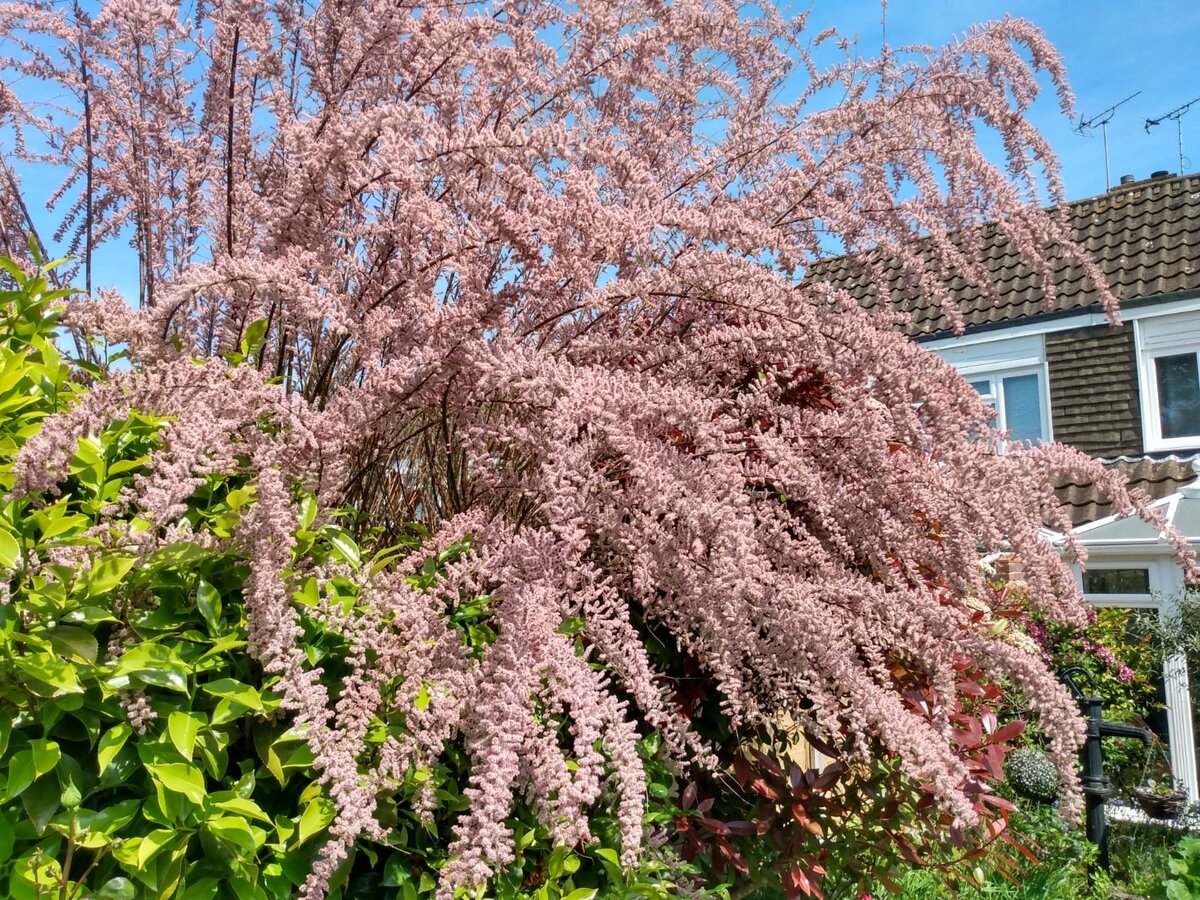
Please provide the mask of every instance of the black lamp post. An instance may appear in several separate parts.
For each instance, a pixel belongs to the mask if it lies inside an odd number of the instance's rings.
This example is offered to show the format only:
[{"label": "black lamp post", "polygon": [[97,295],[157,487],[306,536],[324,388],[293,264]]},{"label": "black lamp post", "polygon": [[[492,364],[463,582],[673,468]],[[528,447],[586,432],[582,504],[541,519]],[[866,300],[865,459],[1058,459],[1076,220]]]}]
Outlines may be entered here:
[{"label": "black lamp post", "polygon": [[1148,729],[1137,726],[1105,721],[1102,716],[1103,698],[1085,695],[1076,680],[1076,676],[1081,675],[1087,680],[1089,688],[1094,692],[1095,684],[1091,674],[1080,667],[1070,667],[1059,674],[1080,704],[1087,723],[1087,737],[1081,753],[1083,767],[1082,786],[1086,803],[1086,832],[1088,840],[1099,848],[1099,864],[1106,872],[1109,868],[1105,801],[1113,794],[1113,788],[1106,775],[1103,765],[1102,739],[1108,737],[1138,738],[1150,747],[1155,737]]}]

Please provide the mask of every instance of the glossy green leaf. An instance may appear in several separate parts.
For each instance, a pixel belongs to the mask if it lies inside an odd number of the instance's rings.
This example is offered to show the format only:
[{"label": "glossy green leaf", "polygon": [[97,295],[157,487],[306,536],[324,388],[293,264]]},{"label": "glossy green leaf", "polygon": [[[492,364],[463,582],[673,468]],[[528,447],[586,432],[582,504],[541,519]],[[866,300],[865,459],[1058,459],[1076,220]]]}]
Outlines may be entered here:
[{"label": "glossy green leaf", "polygon": [[217,809],[236,814],[245,818],[257,820],[269,825],[271,824],[271,820],[256,802],[248,798],[233,798],[214,802],[212,806]]},{"label": "glossy green leaf", "polygon": [[12,824],[5,813],[0,812],[0,867],[11,858],[14,845],[14,829]]},{"label": "glossy green leaf", "polygon": [[214,900],[218,895],[220,888],[220,879],[213,877],[206,877],[194,882],[188,881],[179,900]]},{"label": "glossy green leaf", "polygon": [[247,823],[241,818],[233,816],[221,816],[208,819],[204,824],[204,828],[212,834],[244,854],[252,856],[257,848],[258,842]]},{"label": "glossy green leaf", "polygon": [[90,519],[86,516],[79,514],[63,515],[48,519],[41,526],[42,530],[41,539],[45,541],[49,541],[62,535],[83,530],[90,525]]},{"label": "glossy green leaf", "polygon": [[15,566],[17,559],[20,554],[20,548],[16,540],[11,533],[0,527],[0,567],[10,569]]},{"label": "glossy green leaf", "polygon": [[141,801],[134,799],[130,799],[107,806],[95,813],[83,823],[88,830],[112,836],[134,820],[141,806]]},{"label": "glossy green leaf", "polygon": [[206,796],[204,776],[200,769],[188,763],[161,763],[159,764],[146,764],[145,768],[154,780],[165,788],[186,797],[190,801],[197,804],[202,804]]},{"label": "glossy green leaf", "polygon": [[94,635],[88,630],[78,627],[66,625],[60,625],[42,632],[57,652],[63,657],[87,664],[95,664],[98,652],[98,643]]},{"label": "glossy green leaf", "polygon": [[119,723],[111,728],[100,737],[97,750],[98,774],[103,775],[113,759],[125,744],[133,733],[132,727],[127,723]]},{"label": "glossy green leaf", "polygon": [[137,848],[137,862],[139,867],[144,868],[148,862],[164,849],[174,843],[179,837],[179,833],[172,829],[158,829],[144,836]]},{"label": "glossy green leaf", "polygon": [[210,635],[218,632],[222,608],[220,593],[210,584],[202,578],[197,583],[196,598],[197,608],[206,622]]},{"label": "glossy green leaf", "polygon": [[18,286],[23,288],[27,284],[27,279],[24,272],[12,259],[0,256],[0,267],[15,281]]},{"label": "glossy green leaf", "polygon": [[106,554],[98,559],[93,565],[88,581],[88,597],[94,597],[106,593],[116,587],[136,563],[136,557],[114,554]]},{"label": "glossy green leaf", "polygon": [[43,776],[21,794],[21,800],[28,821],[32,823],[37,834],[42,835],[51,819],[59,809],[62,791],[56,776]]},{"label": "glossy green leaf", "polygon": [[249,707],[227,698],[221,698],[215,707],[211,715],[211,722],[213,726],[227,724],[240,718],[250,711]]},{"label": "glossy green leaf", "polygon": [[233,701],[249,709],[257,711],[262,711],[262,701],[258,691],[252,687],[234,679],[228,678],[221,678],[203,685],[201,690],[211,695]]},{"label": "glossy green leaf", "polygon": [[7,799],[12,799],[18,796],[32,784],[36,776],[32,752],[26,749],[16,752],[8,762],[8,768],[5,795]]},{"label": "glossy green leaf", "polygon": [[43,739],[30,740],[30,748],[35,774],[39,777],[52,771],[62,757],[61,751],[57,742]]},{"label": "glossy green leaf", "polygon": [[318,798],[305,807],[298,824],[298,845],[301,845],[326,828],[333,820],[336,811],[333,802],[325,798]]},{"label": "glossy green leaf", "polygon": [[264,318],[253,321],[247,326],[240,345],[241,354],[248,359],[255,358],[264,345],[270,321]]},{"label": "glossy green leaf", "polygon": [[109,880],[90,896],[87,900],[136,900],[137,892],[134,884],[124,877],[116,877]]},{"label": "glossy green leaf", "polygon": [[126,651],[117,662],[113,676],[108,679],[109,685],[121,690],[134,686],[157,686],[180,692],[186,692],[189,668],[175,650],[156,642],[143,642]]},{"label": "glossy green leaf", "polygon": [[16,664],[23,674],[26,685],[35,693],[44,697],[57,697],[70,694],[83,693],[84,689],[77,676],[74,666],[57,657],[47,653],[39,653],[17,658]]},{"label": "glossy green leaf", "polygon": [[361,559],[358,546],[351,535],[339,526],[327,525],[322,528],[320,532],[329,542],[341,557],[347,562],[356,567],[360,565]]},{"label": "glossy green leaf", "polygon": [[201,714],[178,711],[172,711],[168,717],[168,733],[173,744],[180,754],[188,760],[192,759],[196,738],[200,727],[205,723],[205,719]]}]

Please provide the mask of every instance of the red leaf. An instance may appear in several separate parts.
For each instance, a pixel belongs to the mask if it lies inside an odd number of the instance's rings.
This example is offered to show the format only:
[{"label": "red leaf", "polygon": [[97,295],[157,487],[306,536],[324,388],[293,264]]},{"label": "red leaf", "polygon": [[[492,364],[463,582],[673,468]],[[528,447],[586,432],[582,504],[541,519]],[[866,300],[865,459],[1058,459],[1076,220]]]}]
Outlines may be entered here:
[{"label": "red leaf", "polygon": [[1001,839],[1007,842],[1021,853],[1027,860],[1036,865],[1040,865],[1041,861],[1021,840],[1010,831],[1006,831],[1001,835]]},{"label": "red leaf", "polygon": [[707,818],[699,818],[697,823],[717,835],[727,835],[731,833],[729,827],[723,822],[719,820]]},{"label": "red leaf", "polygon": [[695,803],[697,795],[697,787],[695,783],[689,783],[685,788],[681,796],[681,807],[685,809],[689,809],[693,807]]},{"label": "red leaf", "polygon": [[809,732],[805,731],[805,737],[811,746],[826,757],[835,758],[839,756],[839,751],[825,741]]},{"label": "red leaf", "polygon": [[734,758],[734,772],[737,779],[742,785],[748,785],[756,775],[749,761],[740,754]]},{"label": "red leaf", "polygon": [[1015,720],[1004,725],[997,729],[988,736],[989,742],[996,743],[1007,742],[1020,735],[1025,730],[1026,724],[1024,720]]},{"label": "red leaf", "polygon": [[958,691],[966,696],[977,697],[982,697],[985,692],[983,688],[975,682],[971,681],[961,681],[956,686]]},{"label": "red leaf", "polygon": [[835,762],[825,768],[817,778],[813,784],[813,788],[818,791],[824,791],[838,782],[847,768],[840,762]]},{"label": "red leaf", "polygon": [[980,798],[982,802],[1006,812],[1013,812],[1018,809],[1013,803],[1004,798],[994,794],[988,794],[984,793]]},{"label": "red leaf", "polygon": [[912,864],[919,866],[924,865],[924,859],[920,856],[912,845],[906,838],[901,835],[895,835],[895,840],[900,848],[903,857]]},{"label": "red leaf", "polygon": [[997,745],[991,745],[985,749],[982,758],[983,764],[987,771],[994,779],[998,780],[1003,777],[1003,758],[1005,754],[1005,747]]},{"label": "red leaf", "polygon": [[773,786],[760,777],[752,781],[750,787],[763,797],[773,801],[778,801],[782,799],[782,794]]},{"label": "red leaf", "polygon": [[984,738],[982,726],[978,719],[971,717],[964,717],[966,729],[955,729],[955,739],[961,747],[969,748],[977,746],[982,742]]},{"label": "red leaf", "polygon": [[751,751],[762,770],[766,772],[774,778],[782,780],[785,776],[783,769],[773,760],[761,751],[756,749]]}]

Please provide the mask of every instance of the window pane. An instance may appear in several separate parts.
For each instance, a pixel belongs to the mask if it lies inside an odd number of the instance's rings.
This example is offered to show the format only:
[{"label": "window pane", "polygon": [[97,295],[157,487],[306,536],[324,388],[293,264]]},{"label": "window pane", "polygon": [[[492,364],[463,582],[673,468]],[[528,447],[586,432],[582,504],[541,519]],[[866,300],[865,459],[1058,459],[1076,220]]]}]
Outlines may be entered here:
[{"label": "window pane", "polygon": [[1200,376],[1195,352],[1187,354],[1159,357],[1155,361],[1162,433],[1163,438],[1186,437],[1200,433]]},{"label": "window pane", "polygon": [[1083,576],[1084,593],[1096,594],[1150,594],[1148,569],[1139,568],[1129,569],[1099,569],[1084,571]]},{"label": "window pane", "polygon": [[1003,406],[1006,426],[1013,438],[1019,440],[1034,441],[1045,438],[1042,428],[1041,393],[1039,387],[1039,378],[1037,374],[1022,375],[1003,378]]},{"label": "window pane", "polygon": [[970,386],[985,399],[991,399],[991,391],[992,389],[990,380],[983,380],[981,381],[974,381],[970,382]]}]

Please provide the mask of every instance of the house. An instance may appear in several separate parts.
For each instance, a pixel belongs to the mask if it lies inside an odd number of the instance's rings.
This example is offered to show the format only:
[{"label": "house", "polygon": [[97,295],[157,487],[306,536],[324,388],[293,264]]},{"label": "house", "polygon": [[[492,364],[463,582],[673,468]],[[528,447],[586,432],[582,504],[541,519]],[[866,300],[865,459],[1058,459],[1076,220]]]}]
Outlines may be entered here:
[{"label": "house", "polygon": [[[1021,440],[1053,440],[1072,445],[1122,471],[1130,484],[1145,491],[1191,541],[1200,548],[1200,265],[1200,176],[1155,175],[1139,182],[1127,176],[1108,193],[1070,204],[1068,211],[1076,239],[1100,265],[1120,303],[1124,327],[1111,327],[1094,290],[1076,268],[1063,264],[1056,270],[1057,297],[1048,309],[1037,276],[994,228],[982,228],[983,256],[1001,300],[997,302],[958,277],[947,283],[964,316],[965,330],[958,335],[938,302],[896,290],[887,301],[910,314],[906,333],[951,363],[998,411],[999,424]],[[1066,483],[1057,488],[1089,553],[1088,571],[1076,573],[1086,597],[1095,605],[1164,610],[1183,588],[1181,574],[1161,537],[1142,521],[1114,518],[1093,485]],[[1194,720],[1186,669],[1181,659],[1172,659],[1164,672],[1167,732],[1174,772],[1187,784],[1193,802],[1200,799]],[[820,276],[849,291],[868,309],[882,302],[871,283],[847,257],[823,264]]]}]

